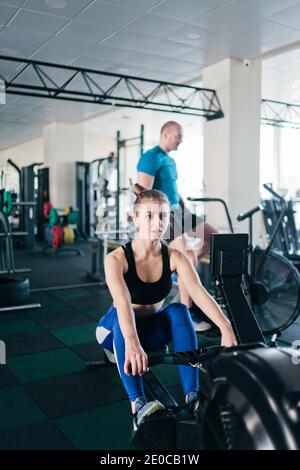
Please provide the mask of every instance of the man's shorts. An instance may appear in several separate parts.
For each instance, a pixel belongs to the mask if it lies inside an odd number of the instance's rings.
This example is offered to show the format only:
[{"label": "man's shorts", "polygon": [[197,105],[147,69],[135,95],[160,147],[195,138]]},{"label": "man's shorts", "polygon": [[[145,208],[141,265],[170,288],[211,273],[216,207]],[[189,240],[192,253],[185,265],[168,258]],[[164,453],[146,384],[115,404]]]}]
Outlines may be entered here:
[{"label": "man's shorts", "polygon": [[203,214],[191,213],[189,209],[185,205],[183,208],[180,206],[171,206],[170,211],[170,223],[168,228],[164,236],[165,239],[170,242],[171,241],[185,233],[188,233],[190,237],[203,238],[203,226],[199,230],[193,231],[206,220]]}]

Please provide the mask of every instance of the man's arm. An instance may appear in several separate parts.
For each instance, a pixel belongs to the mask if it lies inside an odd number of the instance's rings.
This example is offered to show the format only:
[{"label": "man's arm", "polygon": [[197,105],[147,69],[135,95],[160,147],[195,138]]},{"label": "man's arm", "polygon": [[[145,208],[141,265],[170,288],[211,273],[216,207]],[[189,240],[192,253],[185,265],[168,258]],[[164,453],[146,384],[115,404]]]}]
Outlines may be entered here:
[{"label": "man's arm", "polygon": [[154,176],[142,172],[138,172],[137,175],[137,183],[147,189],[152,189],[154,182]]}]

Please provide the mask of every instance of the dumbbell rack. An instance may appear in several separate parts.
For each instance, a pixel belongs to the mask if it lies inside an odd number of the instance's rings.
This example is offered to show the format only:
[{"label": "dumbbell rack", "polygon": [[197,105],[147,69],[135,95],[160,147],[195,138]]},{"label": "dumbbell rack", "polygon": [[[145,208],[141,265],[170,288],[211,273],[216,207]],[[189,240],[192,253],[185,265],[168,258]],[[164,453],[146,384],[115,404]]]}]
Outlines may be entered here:
[{"label": "dumbbell rack", "polygon": [[[45,254],[46,253],[50,253],[52,255],[50,256],[55,256],[68,252],[68,253],[72,252],[80,256],[83,256],[83,252],[79,248],[75,246],[65,245],[63,244],[55,248],[52,245],[48,244],[44,249]],[[65,214],[63,213],[59,214],[58,211],[64,211],[61,209],[56,209],[59,220],[59,223],[55,224],[52,228],[52,230],[55,225],[59,225],[62,229],[63,225]]]}]

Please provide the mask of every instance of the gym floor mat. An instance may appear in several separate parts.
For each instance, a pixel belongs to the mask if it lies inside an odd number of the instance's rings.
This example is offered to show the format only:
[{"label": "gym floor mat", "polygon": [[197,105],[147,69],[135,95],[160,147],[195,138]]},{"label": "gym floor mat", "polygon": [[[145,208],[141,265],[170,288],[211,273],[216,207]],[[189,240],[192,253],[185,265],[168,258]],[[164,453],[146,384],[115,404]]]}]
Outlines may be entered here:
[{"label": "gym floor mat", "polygon": [[0,329],[1,339],[6,336],[11,335],[29,332],[37,331],[41,331],[41,328],[33,321],[31,319],[24,316],[20,316],[17,318],[12,316],[11,319],[0,319]]},{"label": "gym floor mat", "polygon": [[0,431],[7,429],[10,429],[28,425],[45,420],[46,416],[22,386],[16,386],[3,389],[0,390],[0,414],[1,418],[0,423]]},{"label": "gym floor mat", "polygon": [[26,388],[35,400],[47,414],[51,419],[76,413],[103,405],[126,399],[126,394],[123,387],[114,383],[98,370],[90,370],[86,369],[80,372],[33,383],[27,384]]},{"label": "gym floor mat", "polygon": [[12,429],[0,432],[0,449],[3,450],[71,450],[75,448],[71,444],[51,421],[44,421],[33,425],[22,427],[16,429]]},{"label": "gym floor mat", "polygon": [[122,383],[116,365],[112,364],[110,365],[109,363],[109,366],[105,367],[102,368],[102,373],[104,374],[111,380],[117,384],[122,385]]},{"label": "gym floor mat", "polygon": [[80,312],[69,307],[68,306],[68,310],[64,310],[59,312],[45,310],[42,305],[42,309],[32,311],[27,314],[44,328],[49,330],[52,329],[66,327],[83,324],[91,321],[91,318]]},{"label": "gym floor mat", "polygon": [[[67,310],[70,310],[70,307],[65,303],[56,299],[52,298],[50,300],[42,301],[41,300],[42,310],[45,312],[58,314],[57,313]],[[29,310],[29,312],[37,312],[37,310],[33,309],[35,310]]]},{"label": "gym floor mat", "polygon": [[101,450],[114,449],[137,449],[129,444],[131,432],[132,418],[130,408],[127,400],[96,408],[83,412],[55,420],[55,422],[67,438],[71,441],[75,448],[80,449],[97,449]]},{"label": "gym floor mat", "polygon": [[75,300],[77,305],[78,305],[78,299],[80,299],[80,304],[83,298],[94,296],[93,295],[93,294],[85,289],[78,288],[78,289],[57,290],[52,292],[53,297],[59,299],[66,301],[67,300]]},{"label": "gym floor mat", "polygon": [[25,354],[32,354],[32,353],[45,351],[53,349],[57,349],[64,346],[61,342],[54,338],[53,336],[42,330],[15,335],[7,336],[8,337],[2,336],[2,340],[6,343],[6,354],[7,358],[15,356],[19,356]]},{"label": "gym floor mat", "polygon": [[87,323],[66,328],[62,328],[50,330],[51,333],[62,342],[68,346],[78,344],[90,342],[96,338],[95,334],[97,323],[95,322]]},{"label": "gym floor mat", "polygon": [[[100,311],[102,311],[106,309],[106,300],[104,297],[96,296],[92,294],[90,294],[90,296],[79,298],[81,299],[72,298],[68,298],[64,299],[64,302],[71,307],[75,308],[84,309],[93,308],[98,305]],[[110,303],[109,307],[112,304]]]},{"label": "gym floor mat", "polygon": [[9,367],[17,377],[21,383],[25,383],[44,379],[60,375],[68,374],[85,368],[85,362],[67,348],[62,348],[54,350],[9,358],[8,358],[7,363]]},{"label": "gym floor mat", "polygon": [[99,321],[100,317],[104,315],[108,309],[109,307],[106,310],[101,304],[101,309],[99,306],[95,307],[87,307],[81,308],[81,311],[88,316],[93,319]]},{"label": "gym floor mat", "polygon": [[9,369],[7,365],[1,364],[0,366],[1,370],[0,377],[0,389],[9,387],[20,384],[19,383],[19,381]]},{"label": "gym floor mat", "polygon": [[90,343],[87,343],[71,346],[71,348],[77,355],[81,357],[86,361],[103,361],[104,359],[104,355],[103,348],[98,344],[99,343],[94,341]]},{"label": "gym floor mat", "polygon": [[86,274],[90,269],[90,255],[87,242],[78,244],[85,256],[74,256],[74,254],[60,256],[51,256],[44,252],[44,244],[38,244],[35,250],[19,249],[14,249],[15,259],[15,264],[17,268],[26,267],[31,267],[31,272],[26,276],[30,279],[31,288],[41,288],[82,283],[90,283],[91,281],[87,279]]}]

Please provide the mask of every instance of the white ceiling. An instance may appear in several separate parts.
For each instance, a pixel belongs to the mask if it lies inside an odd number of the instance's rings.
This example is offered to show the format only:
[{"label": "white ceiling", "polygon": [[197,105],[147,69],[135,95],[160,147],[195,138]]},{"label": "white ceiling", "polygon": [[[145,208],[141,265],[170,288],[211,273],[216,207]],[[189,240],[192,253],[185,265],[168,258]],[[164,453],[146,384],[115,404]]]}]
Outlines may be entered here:
[{"label": "white ceiling", "polygon": [[[300,0],[102,0],[0,0],[0,54],[72,65],[177,82],[184,82],[200,76],[204,67],[228,57],[245,59],[300,40]],[[0,105],[0,149],[41,134],[42,128],[46,123],[56,119],[71,121],[85,119],[108,109],[100,106],[7,95],[7,105]],[[291,101],[299,87],[300,65],[298,51],[263,61],[263,97]],[[15,66],[7,62],[0,64],[0,75],[13,74]],[[50,8],[51,3],[56,4],[68,3],[65,8]]]},{"label": "white ceiling", "polygon": [[264,60],[263,65],[262,98],[300,104],[300,53],[299,49],[295,49],[265,60]]}]

